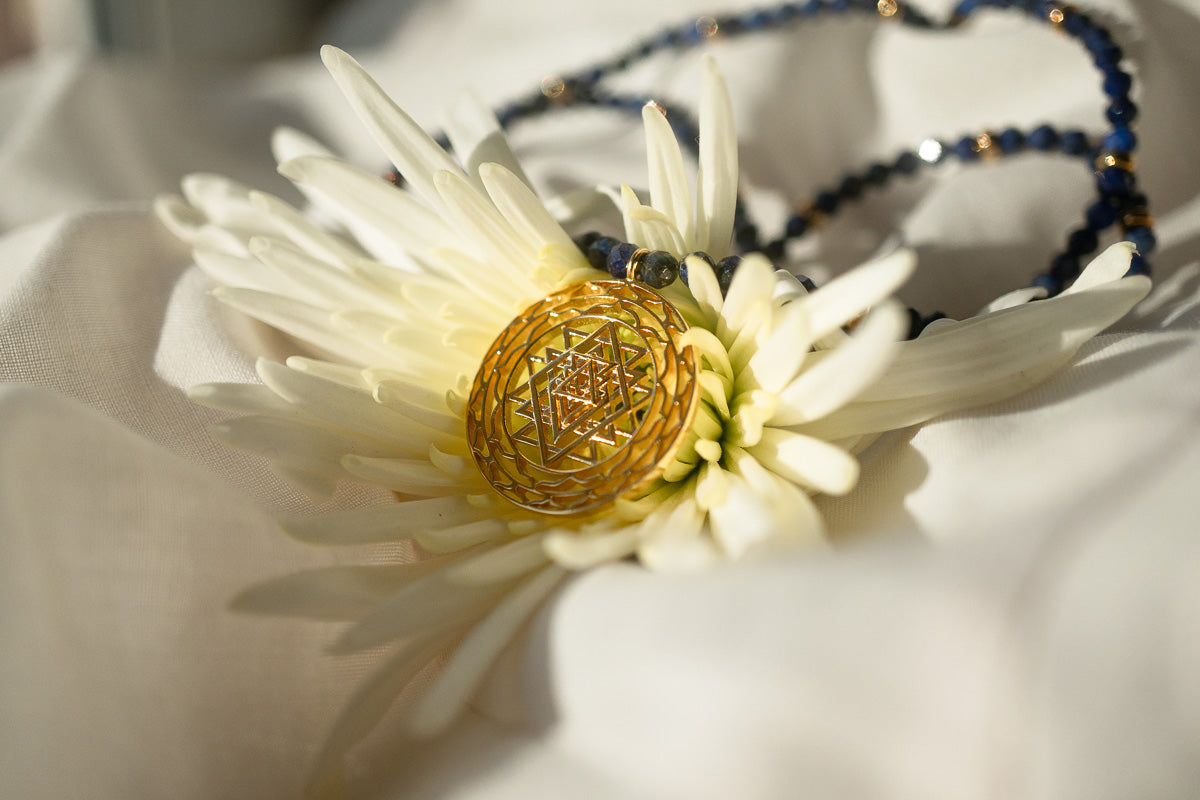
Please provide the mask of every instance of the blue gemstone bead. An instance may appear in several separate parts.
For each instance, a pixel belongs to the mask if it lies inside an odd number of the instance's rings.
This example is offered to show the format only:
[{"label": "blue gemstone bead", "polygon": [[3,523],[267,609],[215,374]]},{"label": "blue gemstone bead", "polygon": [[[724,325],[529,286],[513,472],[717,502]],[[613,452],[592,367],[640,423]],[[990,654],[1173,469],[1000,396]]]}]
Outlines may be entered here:
[{"label": "blue gemstone bead", "polygon": [[786,240],[781,238],[767,243],[762,247],[760,252],[770,260],[774,262],[778,262],[783,260],[785,254]]},{"label": "blue gemstone bead", "polygon": [[822,191],[816,197],[814,201],[814,206],[820,211],[826,214],[833,214],[837,209],[840,202],[838,195],[832,192],[826,191]]},{"label": "blue gemstone bead", "polygon": [[976,140],[972,137],[963,137],[954,145],[954,153],[961,161],[970,161],[978,158],[978,153],[976,149]]},{"label": "blue gemstone bead", "polygon": [[1116,68],[1124,57],[1123,50],[1118,46],[1110,42],[1092,50],[1094,64],[1101,70],[1106,72],[1110,69]]},{"label": "blue gemstone bead", "polygon": [[1132,191],[1134,184],[1134,178],[1132,174],[1120,167],[1112,166],[1104,169],[1097,176],[1096,180],[1098,188],[1107,195],[1124,195]]},{"label": "blue gemstone bead", "polygon": [[1127,275],[1149,275],[1151,271],[1150,266],[1148,262],[1141,253],[1135,253],[1132,257],[1128,268]]},{"label": "blue gemstone bead", "polygon": [[1111,133],[1104,138],[1102,145],[1104,149],[1114,152],[1129,152],[1135,149],[1137,140],[1135,134],[1129,129],[1120,125],[1114,129]]},{"label": "blue gemstone bead", "polygon": [[1104,230],[1116,222],[1118,215],[1118,210],[1116,206],[1106,200],[1099,200],[1091,205],[1087,210],[1085,216],[1089,227],[1094,230]]},{"label": "blue gemstone bead", "polygon": [[1082,131],[1076,130],[1064,131],[1060,138],[1060,147],[1063,152],[1069,155],[1083,155],[1089,151],[1089,143],[1086,136]]},{"label": "blue gemstone bead", "polygon": [[1085,14],[1077,12],[1069,12],[1064,15],[1063,26],[1064,30],[1069,34],[1073,36],[1080,36],[1083,32],[1091,27],[1091,19]]},{"label": "blue gemstone bead", "polygon": [[1078,257],[1068,253],[1062,253],[1053,259],[1049,273],[1051,277],[1061,285],[1074,278],[1079,274],[1080,268]]},{"label": "blue gemstone bead", "polygon": [[967,16],[974,12],[978,7],[980,5],[979,0],[962,0],[955,8],[954,11],[954,15]]},{"label": "blue gemstone bead", "polygon": [[1148,255],[1155,249],[1157,242],[1156,238],[1151,228],[1147,226],[1136,226],[1125,230],[1124,239],[1133,243],[1142,255]]},{"label": "blue gemstone bead", "polygon": [[607,270],[613,277],[625,279],[629,262],[637,249],[635,245],[628,243],[621,243],[612,247],[608,255],[607,266]]},{"label": "blue gemstone bead", "polygon": [[719,287],[723,295],[727,293],[729,289],[736,271],[741,262],[741,258],[737,256],[730,256],[723,259],[717,264],[716,271],[716,275]]},{"label": "blue gemstone bead", "polygon": [[1100,51],[1112,43],[1111,34],[1106,28],[1093,26],[1084,32],[1081,38],[1084,44],[1091,52],[1096,53]]},{"label": "blue gemstone bead", "polygon": [[1109,121],[1115,125],[1128,125],[1136,119],[1138,111],[1137,107],[1131,100],[1126,97],[1115,98],[1109,106],[1106,113]]},{"label": "blue gemstone bead", "polygon": [[863,188],[863,180],[853,175],[848,175],[842,181],[838,189],[838,193],[841,197],[851,200],[859,198],[861,196]]},{"label": "blue gemstone bead", "polygon": [[751,224],[747,224],[739,227],[735,231],[734,238],[739,247],[747,251],[757,249],[759,240],[759,232],[757,226]]},{"label": "blue gemstone bead", "polygon": [[1077,256],[1082,256],[1094,252],[1098,245],[1098,237],[1095,231],[1090,228],[1084,228],[1072,232],[1068,238],[1067,253]]},{"label": "blue gemstone bead", "polygon": [[864,175],[863,179],[866,184],[872,186],[881,186],[885,184],[891,173],[891,168],[884,164],[876,162],[870,165]]},{"label": "blue gemstone bead", "polygon": [[1114,68],[1105,71],[1105,76],[1103,84],[1103,91],[1112,98],[1125,97],[1129,91],[1132,84],[1132,80],[1130,75],[1118,69]]},{"label": "blue gemstone bead", "polygon": [[1027,144],[1032,148],[1043,151],[1048,151],[1053,149],[1057,146],[1059,138],[1057,131],[1049,125],[1041,125],[1030,132],[1027,138]]},{"label": "blue gemstone bead", "polygon": [[998,138],[999,145],[1002,152],[1006,154],[1010,154],[1018,152],[1024,145],[1024,135],[1020,130],[1010,127],[1001,132]]},{"label": "blue gemstone bead", "polygon": [[612,237],[602,236],[592,241],[589,245],[586,252],[589,262],[593,268],[601,270],[607,270],[608,259],[612,248],[618,244],[618,240]]},{"label": "blue gemstone bead", "polygon": [[808,220],[804,217],[797,215],[792,215],[787,220],[785,230],[787,236],[791,238],[797,238],[801,237],[807,232],[809,225]]},{"label": "blue gemstone bead", "polygon": [[921,160],[917,154],[911,151],[905,151],[899,155],[894,163],[894,170],[904,175],[910,175],[916,172],[919,168],[921,164]]},{"label": "blue gemstone bead", "polygon": [[1058,293],[1061,285],[1047,273],[1043,273],[1034,277],[1030,286],[1043,288],[1052,296]]}]

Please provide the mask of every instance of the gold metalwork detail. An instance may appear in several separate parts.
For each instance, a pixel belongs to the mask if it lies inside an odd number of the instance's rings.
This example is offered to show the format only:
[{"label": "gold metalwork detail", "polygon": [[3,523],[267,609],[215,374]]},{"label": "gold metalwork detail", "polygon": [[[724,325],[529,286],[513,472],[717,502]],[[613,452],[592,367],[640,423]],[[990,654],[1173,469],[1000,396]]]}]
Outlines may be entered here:
[{"label": "gold metalwork detail", "polygon": [[630,282],[592,281],[573,286],[535,303],[519,315],[492,344],[476,376],[467,408],[467,438],[480,472],[499,493],[517,505],[546,514],[570,515],[591,512],[639,489],[661,475],[681,447],[699,403],[699,363],[694,348],[680,348],[675,340],[688,326],[669,302],[648,288]]},{"label": "gold metalwork detail", "polygon": [[695,29],[698,35],[703,39],[710,39],[717,35],[719,31],[719,24],[712,16],[701,16],[695,20]]},{"label": "gold metalwork detail", "polygon": [[1133,157],[1125,154],[1104,153],[1097,157],[1094,163],[1095,168],[1099,171],[1111,167],[1117,167],[1125,171],[1130,172],[1136,171],[1136,162]]}]

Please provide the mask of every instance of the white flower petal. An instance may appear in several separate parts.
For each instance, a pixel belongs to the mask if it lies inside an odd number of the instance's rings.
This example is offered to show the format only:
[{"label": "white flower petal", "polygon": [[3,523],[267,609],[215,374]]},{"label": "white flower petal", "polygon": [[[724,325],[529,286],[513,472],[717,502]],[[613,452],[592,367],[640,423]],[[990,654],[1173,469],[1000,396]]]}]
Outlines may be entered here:
[{"label": "white flower petal", "polygon": [[257,191],[251,193],[250,198],[255,207],[270,215],[271,219],[284,235],[305,252],[332,264],[344,266],[367,255],[365,251],[343,239],[320,228],[297,210],[285,202],[271,195]]},{"label": "white flower petal", "polygon": [[875,309],[859,324],[847,343],[836,349],[811,354],[804,370],[778,394],[778,407],[768,421],[771,426],[779,427],[799,424],[826,416],[856,397],[882,373],[896,353],[897,342],[908,328],[908,316],[897,303],[890,301]]},{"label": "white flower petal", "polygon": [[446,578],[449,582],[471,585],[484,584],[510,580],[527,574],[548,564],[548,558],[544,551],[541,534],[532,534],[466,558],[446,570]]},{"label": "white flower petal", "polygon": [[[646,141],[651,206],[665,216],[679,233],[683,243],[693,241],[694,231],[692,199],[679,145],[669,123],[659,107],[650,102],[641,109]],[[678,255],[684,255],[684,246],[674,252]]]},{"label": "white flower petal", "polygon": [[1080,292],[1121,279],[1128,271],[1132,257],[1136,251],[1136,247],[1130,242],[1121,241],[1112,245],[1090,262],[1072,284],[1062,294],[1071,294]]},{"label": "white flower petal", "polygon": [[519,586],[497,604],[488,616],[472,628],[450,658],[441,674],[418,701],[406,723],[409,732],[417,738],[429,738],[442,732],[456,719],[479,686],[487,671],[520,629],[567,575],[560,567],[549,566]]},{"label": "white flower petal", "polygon": [[337,566],[300,571],[256,584],[239,593],[230,604],[232,610],[250,613],[300,617],[331,621],[352,621],[362,616],[407,584],[427,573],[433,567],[421,562],[406,564]]},{"label": "white flower petal", "polygon": [[796,302],[802,303],[810,315],[811,336],[816,339],[845,325],[872,306],[891,295],[910,276],[916,265],[916,255],[909,249],[900,249],[885,257],[862,266],[833,280]]},{"label": "white flower petal", "polygon": [[812,491],[833,495],[842,495],[850,491],[856,483],[859,475],[859,462],[841,448],[819,439],[775,428],[763,429],[759,442],[747,451],[769,470]]},{"label": "white flower petal", "polygon": [[538,251],[548,246],[556,245],[576,255],[574,267],[587,267],[585,258],[559,224],[554,220],[528,185],[517,175],[504,166],[492,162],[480,165],[479,174],[484,187],[501,215],[508,221],[512,228]]},{"label": "white flower petal", "polygon": [[[475,181],[482,177],[480,173],[482,165],[492,163],[501,166],[528,188],[532,190],[532,185],[510,147],[499,123],[492,111],[473,91],[462,92],[450,106],[446,115],[444,128],[454,151],[459,154],[468,175]],[[478,187],[483,189],[483,182],[478,182]]]},{"label": "white flower petal", "polygon": [[733,228],[739,171],[737,142],[732,105],[724,79],[714,59],[708,56],[704,64],[704,78],[699,117],[700,133],[696,236],[696,249],[707,253],[717,261],[728,254]]},{"label": "white flower petal", "polygon": [[568,569],[579,570],[622,559],[634,552],[639,543],[636,531],[628,526],[607,532],[585,533],[572,530],[551,531],[544,540],[544,551],[556,563]]},{"label": "white flower petal", "polygon": [[359,119],[385,154],[424,200],[435,208],[440,206],[440,196],[434,185],[434,175],[440,171],[448,171],[465,179],[463,172],[431,137],[392,101],[352,57],[336,47],[325,45],[321,50],[322,59]]},{"label": "white flower petal", "polygon": [[285,515],[278,520],[282,528],[295,539],[312,544],[333,545],[360,545],[411,539],[419,532],[428,528],[453,526],[490,518],[496,511],[489,505],[475,505],[462,496],[448,496],[393,503],[321,514],[297,514]]}]

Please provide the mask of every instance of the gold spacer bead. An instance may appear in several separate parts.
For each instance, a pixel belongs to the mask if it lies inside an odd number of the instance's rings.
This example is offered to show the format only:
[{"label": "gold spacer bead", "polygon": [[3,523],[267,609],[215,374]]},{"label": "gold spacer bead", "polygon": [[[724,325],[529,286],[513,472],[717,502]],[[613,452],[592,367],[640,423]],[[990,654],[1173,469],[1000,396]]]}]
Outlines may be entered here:
[{"label": "gold spacer bead", "polygon": [[1051,24],[1057,27],[1064,21],[1065,15],[1063,10],[1059,8],[1055,8],[1048,12],[1047,17]]},{"label": "gold spacer bead", "polygon": [[976,137],[972,146],[973,150],[980,155],[982,159],[992,159],[999,158],[1001,154],[999,149],[996,145],[996,135],[990,131],[984,131]]},{"label": "gold spacer bead", "polygon": [[1133,157],[1111,153],[1103,153],[1096,158],[1094,164],[1097,171],[1101,171],[1110,167],[1117,167],[1125,171],[1130,172],[1136,171],[1136,161]]},{"label": "gold spacer bead", "polygon": [[827,215],[816,207],[814,203],[809,203],[798,211],[798,215],[806,220],[810,228],[817,227],[825,222]]},{"label": "gold spacer bead", "polygon": [[631,256],[627,265],[625,279],[628,281],[637,281],[637,271],[643,258],[651,251],[646,248],[638,248]]},{"label": "gold spacer bead", "polygon": [[890,18],[897,15],[900,10],[900,6],[897,0],[878,0],[877,5],[877,10],[880,15],[885,18]]},{"label": "gold spacer bead", "polygon": [[1154,217],[1149,213],[1143,209],[1126,214],[1121,221],[1121,226],[1123,231],[1130,228],[1143,226],[1148,227],[1153,227],[1155,223]]},{"label": "gold spacer bead", "polygon": [[700,37],[707,40],[716,36],[719,31],[719,24],[712,16],[701,16],[695,20],[695,29]]}]

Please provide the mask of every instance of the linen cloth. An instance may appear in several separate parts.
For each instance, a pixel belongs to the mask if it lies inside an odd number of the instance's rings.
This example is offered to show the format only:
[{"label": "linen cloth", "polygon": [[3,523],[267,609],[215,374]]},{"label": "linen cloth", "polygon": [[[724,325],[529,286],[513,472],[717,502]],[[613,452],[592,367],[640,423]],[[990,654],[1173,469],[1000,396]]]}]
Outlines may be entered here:
[{"label": "linen cloth", "polygon": [[[1071,367],[1024,396],[887,435],[863,456],[863,481],[847,498],[820,500],[838,546],[828,555],[755,561],[690,576],[658,576],[627,564],[602,569],[570,582],[507,655],[472,711],[445,739],[419,746],[401,741],[387,720],[351,761],[351,797],[777,798],[1191,798],[1200,793],[1200,563],[1196,492],[1200,461],[1200,101],[1200,6],[1190,0],[1095,2],[1130,56],[1139,88],[1140,179],[1159,219],[1155,293],[1126,320],[1084,347]],[[389,550],[328,551],[292,543],[274,527],[273,512],[315,507],[254,458],[220,446],[207,429],[222,416],[187,402],[185,388],[210,380],[252,381],[254,356],[286,357],[288,342],[218,306],[187,252],[153,219],[148,202],[190,171],[216,171],[298,201],[273,169],[266,143],[273,125],[294,124],[372,169],[378,156],[314,55],[227,69],[164,68],[79,54],[48,54],[0,71],[0,495],[0,796],[16,798],[294,798],[332,718],[373,659],[325,656],[338,625],[240,616],[227,610],[229,598],[253,582],[308,567],[395,557]],[[920,32],[866,18],[822,18],[783,32],[712,44],[732,88],[751,208],[770,228],[785,202],[924,137],[1043,122],[1102,129],[1100,80],[1080,47],[1015,13],[982,12],[958,33]],[[940,168],[849,209],[794,254],[818,280],[849,266],[897,235],[917,248],[922,266],[901,297],[961,317],[1031,277],[1079,222],[1093,189],[1078,162],[1031,154],[989,166]],[[496,104],[558,71],[585,65],[668,23],[714,9],[689,2],[513,5],[457,0],[417,6],[390,23],[379,4],[353,4],[330,33],[394,23],[386,45],[354,52],[407,110],[432,129],[439,109],[465,85]],[[516,149],[545,195],[590,182],[645,182],[639,126],[598,111],[563,114],[514,131]],[[697,96],[697,55],[658,57],[621,80],[623,86],[682,101]],[[381,493],[348,486],[322,508],[383,501]]]}]

